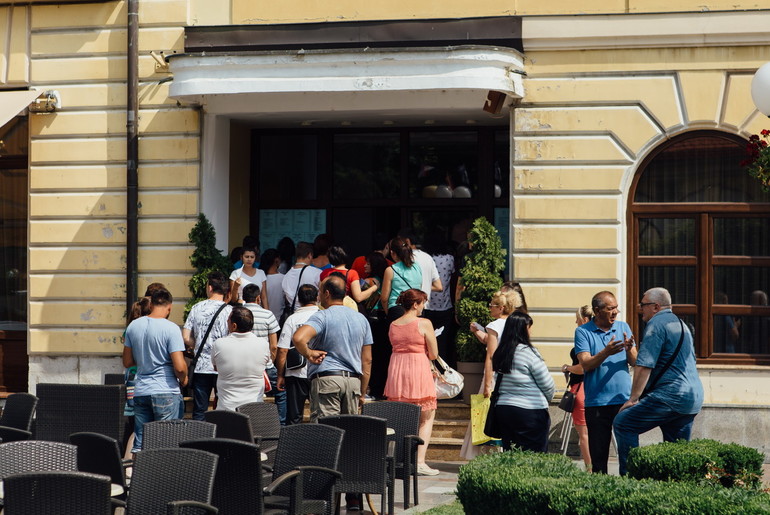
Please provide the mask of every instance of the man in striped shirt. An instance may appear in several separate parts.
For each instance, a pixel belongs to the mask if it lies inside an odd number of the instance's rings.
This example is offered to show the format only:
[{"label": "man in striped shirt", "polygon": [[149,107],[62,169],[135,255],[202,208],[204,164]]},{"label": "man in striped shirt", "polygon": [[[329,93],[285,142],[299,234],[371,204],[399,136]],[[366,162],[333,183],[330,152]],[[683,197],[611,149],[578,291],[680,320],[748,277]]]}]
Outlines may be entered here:
[{"label": "man in striped shirt", "polygon": [[271,360],[267,367],[266,371],[270,380],[273,394],[279,413],[279,417],[282,425],[285,425],[286,419],[286,395],[285,391],[279,391],[277,387],[277,370],[274,364],[277,351],[278,341],[278,335],[280,327],[273,313],[269,310],[264,308],[259,304],[260,294],[260,287],[254,284],[248,284],[244,289],[242,295],[244,302],[244,306],[251,311],[254,319],[253,333],[259,338],[268,340]]}]

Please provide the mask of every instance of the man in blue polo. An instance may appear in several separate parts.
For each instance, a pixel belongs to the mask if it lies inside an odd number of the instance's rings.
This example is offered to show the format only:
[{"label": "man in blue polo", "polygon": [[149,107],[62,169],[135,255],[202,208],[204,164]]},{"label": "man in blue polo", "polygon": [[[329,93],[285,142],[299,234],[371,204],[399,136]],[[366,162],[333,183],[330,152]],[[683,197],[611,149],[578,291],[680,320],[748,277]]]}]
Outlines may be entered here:
[{"label": "man in blue polo", "polygon": [[701,409],[703,398],[703,388],[696,369],[696,362],[692,335],[687,327],[671,310],[671,295],[666,289],[658,287],[646,291],[639,305],[643,320],[647,323],[634,370],[633,383],[629,400],[624,404],[614,422],[616,439],[618,446],[619,470],[621,475],[626,475],[626,462],[629,450],[639,445],[638,435],[660,426],[665,441],[689,440],[694,419]]},{"label": "man in blue polo", "polygon": [[584,369],[585,407],[586,421],[593,472],[606,474],[612,431],[613,420],[623,405],[629,398],[631,387],[631,379],[628,367],[635,365],[637,353],[632,332],[627,323],[617,320],[618,304],[614,295],[608,291],[601,291],[592,298],[593,319],[575,330],[575,350],[578,360]]}]

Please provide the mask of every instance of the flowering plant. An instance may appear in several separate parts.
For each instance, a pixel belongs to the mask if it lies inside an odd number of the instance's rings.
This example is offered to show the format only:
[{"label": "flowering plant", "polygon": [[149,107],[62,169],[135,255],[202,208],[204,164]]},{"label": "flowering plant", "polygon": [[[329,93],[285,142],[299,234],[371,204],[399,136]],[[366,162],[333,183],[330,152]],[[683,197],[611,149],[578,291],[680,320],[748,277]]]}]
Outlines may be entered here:
[{"label": "flowering plant", "polygon": [[748,173],[762,184],[762,188],[765,192],[770,191],[770,149],[768,146],[768,139],[770,136],[770,130],[765,129],[760,132],[760,135],[751,135],[747,144],[746,150],[748,157],[739,164],[746,168]]}]

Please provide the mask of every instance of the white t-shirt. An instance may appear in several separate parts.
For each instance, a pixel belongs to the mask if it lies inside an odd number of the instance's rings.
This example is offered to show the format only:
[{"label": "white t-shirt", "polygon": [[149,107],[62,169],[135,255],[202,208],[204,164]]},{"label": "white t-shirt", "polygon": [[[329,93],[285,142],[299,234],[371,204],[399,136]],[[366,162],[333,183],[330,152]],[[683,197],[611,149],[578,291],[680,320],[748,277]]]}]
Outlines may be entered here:
[{"label": "white t-shirt", "polygon": [[[297,308],[293,314],[287,318],[284,324],[278,344],[278,348],[287,349],[291,348],[291,340],[297,329],[301,326],[315,313],[319,310],[318,306],[314,305],[310,306],[305,306]],[[307,365],[301,368],[292,370],[285,369],[284,374],[285,377],[294,377],[307,378]]]},{"label": "white t-shirt", "polygon": [[436,265],[432,257],[425,252],[418,249],[414,249],[413,252],[414,261],[419,265],[422,272],[422,283],[420,289],[428,295],[428,300],[425,304],[425,309],[433,309],[430,304],[431,294],[431,286],[434,281],[440,278]]},{"label": "white t-shirt", "polygon": [[230,280],[235,281],[241,279],[238,289],[238,300],[242,300],[242,293],[245,286],[249,284],[254,284],[260,287],[260,292],[263,288],[266,280],[266,275],[263,270],[257,268],[254,276],[250,276],[244,273],[243,272],[243,266],[241,268],[234,270],[229,277]]},{"label": "white t-shirt", "polygon": [[[297,292],[299,278],[303,268],[293,268],[288,271],[283,278],[282,287],[287,306],[292,303]],[[302,281],[300,285],[309,284],[318,287],[320,282],[320,275],[322,271],[311,265],[304,268],[304,272],[301,277]],[[300,305],[298,299],[294,305],[296,310]]]},{"label": "white t-shirt", "polygon": [[230,410],[234,411],[237,407],[250,402],[259,402],[263,400],[264,392],[264,383],[263,374],[270,360],[269,346],[266,339],[257,337],[253,332],[246,333],[233,333],[214,342],[212,349],[211,360],[218,373],[217,384],[218,395],[219,399],[217,409]]},{"label": "white t-shirt", "polygon": [[267,280],[266,284],[268,301],[269,307],[277,320],[281,317],[284,307],[284,297],[282,287],[282,282],[284,278],[284,274],[279,273],[275,274],[267,275]]},{"label": "white t-shirt", "polygon": [[507,321],[507,317],[503,318],[496,319],[486,325],[485,329],[486,329],[488,333],[490,329],[494,331],[497,335],[498,345],[502,335],[506,321]]}]

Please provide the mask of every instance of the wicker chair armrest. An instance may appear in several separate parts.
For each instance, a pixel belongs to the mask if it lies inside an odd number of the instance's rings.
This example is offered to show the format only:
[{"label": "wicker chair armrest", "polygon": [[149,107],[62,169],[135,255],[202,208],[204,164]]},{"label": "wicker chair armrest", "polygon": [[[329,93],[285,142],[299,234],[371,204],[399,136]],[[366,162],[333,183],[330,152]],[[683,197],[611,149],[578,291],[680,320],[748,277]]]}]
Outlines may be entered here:
[{"label": "wicker chair armrest", "polygon": [[299,466],[295,469],[304,472],[319,472],[328,474],[338,479],[342,478],[342,474],[336,470],[324,467],[316,466]]},{"label": "wicker chair armrest", "polygon": [[404,438],[406,442],[410,445],[415,447],[419,445],[421,445],[425,443],[423,439],[416,435],[406,435]]},{"label": "wicker chair armrest", "polygon": [[123,508],[125,509],[127,505],[126,501],[112,497],[110,500],[114,508],[119,507],[119,508]]},{"label": "wicker chair armrest", "polygon": [[[274,495],[275,490],[280,486],[287,481],[291,480],[301,475],[301,471],[297,469],[290,471],[285,473],[271,482],[268,486],[264,487],[263,490],[264,495]],[[267,466],[263,466],[263,468]]]},{"label": "wicker chair armrest", "polygon": [[264,463],[262,463],[261,466],[263,472],[266,472],[272,474],[273,470],[273,468],[271,465]]},{"label": "wicker chair armrest", "polygon": [[219,509],[206,503],[195,501],[183,501],[172,501],[167,504],[167,509],[166,511],[167,515],[178,515],[182,507],[192,507],[201,509],[209,513],[216,514],[219,514]]},{"label": "wicker chair armrest", "polygon": [[15,441],[21,441],[28,440],[31,438],[32,432],[24,430],[6,426],[0,426],[0,437],[1,441],[5,443]]}]

